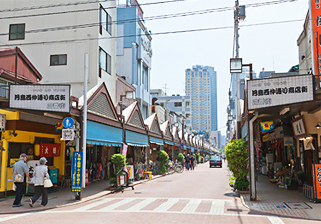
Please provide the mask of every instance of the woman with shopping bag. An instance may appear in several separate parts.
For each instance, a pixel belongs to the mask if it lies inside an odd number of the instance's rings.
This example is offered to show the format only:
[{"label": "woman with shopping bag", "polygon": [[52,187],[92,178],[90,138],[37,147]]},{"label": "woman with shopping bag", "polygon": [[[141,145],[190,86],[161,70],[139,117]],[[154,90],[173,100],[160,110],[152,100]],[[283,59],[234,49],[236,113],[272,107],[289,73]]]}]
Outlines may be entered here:
[{"label": "woman with shopping bag", "polygon": [[39,161],[40,165],[35,167],[34,176],[32,182],[34,183],[35,189],[35,194],[29,201],[30,208],[31,207],[33,207],[33,204],[38,200],[41,195],[42,197],[41,207],[42,206],[46,206],[48,202],[48,198],[47,191],[46,186],[47,188],[47,183],[45,183],[46,179],[50,181],[48,172],[48,168],[45,164],[47,163],[47,161],[45,157],[41,157]]}]

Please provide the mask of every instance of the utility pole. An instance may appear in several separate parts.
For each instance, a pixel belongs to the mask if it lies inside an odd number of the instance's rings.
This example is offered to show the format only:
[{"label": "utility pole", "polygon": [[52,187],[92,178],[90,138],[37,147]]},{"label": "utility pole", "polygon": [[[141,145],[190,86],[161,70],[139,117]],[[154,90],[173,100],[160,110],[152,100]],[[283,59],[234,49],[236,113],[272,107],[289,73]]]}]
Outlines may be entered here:
[{"label": "utility pole", "polygon": [[[239,0],[236,0],[235,3],[234,20],[235,24],[235,58],[239,58]],[[237,92],[235,100],[236,121],[236,139],[239,139],[239,131],[240,133],[239,126],[240,118],[239,112],[240,108],[239,101],[240,94],[239,81],[239,73],[236,73],[236,78]]]}]

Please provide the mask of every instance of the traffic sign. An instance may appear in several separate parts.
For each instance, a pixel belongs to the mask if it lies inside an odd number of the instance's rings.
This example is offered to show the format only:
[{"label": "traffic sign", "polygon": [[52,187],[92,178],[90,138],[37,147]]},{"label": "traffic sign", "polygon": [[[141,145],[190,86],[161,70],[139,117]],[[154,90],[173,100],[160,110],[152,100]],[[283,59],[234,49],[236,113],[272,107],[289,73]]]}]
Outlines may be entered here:
[{"label": "traffic sign", "polygon": [[68,129],[73,127],[75,122],[74,121],[71,117],[66,117],[63,121],[63,126]]},{"label": "traffic sign", "polygon": [[75,136],[74,129],[63,129],[62,132],[62,136],[61,140],[65,140],[70,141],[74,140]]}]

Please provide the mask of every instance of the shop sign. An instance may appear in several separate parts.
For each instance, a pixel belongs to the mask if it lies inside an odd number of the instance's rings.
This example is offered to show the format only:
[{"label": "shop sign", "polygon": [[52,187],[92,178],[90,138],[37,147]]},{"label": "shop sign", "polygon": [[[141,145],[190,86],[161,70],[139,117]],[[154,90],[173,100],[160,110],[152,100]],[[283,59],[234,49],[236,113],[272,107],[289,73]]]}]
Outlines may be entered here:
[{"label": "shop sign", "polygon": [[75,129],[63,129],[62,132],[62,138],[61,140],[71,141],[74,140],[75,135],[74,130]]},{"label": "shop sign", "polygon": [[5,132],[6,119],[6,115],[2,114],[0,114],[0,132]]},{"label": "shop sign", "polygon": [[73,152],[72,163],[72,168],[71,187],[71,192],[81,192],[82,190],[82,152]]},{"label": "shop sign", "polygon": [[264,122],[260,122],[261,131],[263,132],[267,132],[273,130],[274,128],[274,122],[272,121],[266,121]]},{"label": "shop sign", "polygon": [[276,78],[258,79],[248,81],[248,106],[249,110],[278,106],[310,101],[314,101],[313,75],[296,75],[298,76],[280,77]]},{"label": "shop sign", "polygon": [[128,146],[129,145],[123,144],[122,155],[123,155],[127,156],[127,152]]},{"label": "shop sign", "polygon": [[297,119],[292,122],[292,125],[294,133],[294,137],[305,137],[306,135],[306,130],[303,118],[302,117],[298,119]]},{"label": "shop sign", "polygon": [[312,164],[312,173],[313,177],[314,191],[314,198],[317,199],[321,199],[321,164]]},{"label": "shop sign", "polygon": [[129,179],[134,179],[134,171],[133,173],[134,169],[134,166],[132,165],[127,165],[127,169],[126,167],[127,170]]},{"label": "shop sign", "polygon": [[13,167],[15,163],[19,161],[21,159],[19,158],[11,158],[10,161],[10,167]]},{"label": "shop sign", "polygon": [[293,138],[291,137],[284,137],[284,146],[293,146],[294,144]]},{"label": "shop sign", "polygon": [[60,156],[61,146],[60,144],[43,143],[40,143],[40,157],[58,157]]},{"label": "shop sign", "polygon": [[9,107],[12,108],[26,109],[35,110],[48,111],[61,112],[65,112],[70,113],[70,85],[10,85]]}]

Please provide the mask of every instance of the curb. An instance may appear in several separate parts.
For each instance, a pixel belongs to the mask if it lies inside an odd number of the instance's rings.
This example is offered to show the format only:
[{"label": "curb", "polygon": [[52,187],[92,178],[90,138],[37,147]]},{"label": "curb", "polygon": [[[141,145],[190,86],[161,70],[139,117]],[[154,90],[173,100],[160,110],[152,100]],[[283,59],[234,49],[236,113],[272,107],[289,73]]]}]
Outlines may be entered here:
[{"label": "curb", "polygon": [[242,195],[240,195],[241,202],[244,207],[250,210],[250,212],[255,212],[268,216],[274,216],[287,218],[300,219],[305,220],[320,221],[321,219],[312,218],[308,217],[307,218],[294,216],[287,215],[283,215],[267,212],[262,211],[260,210],[254,209],[250,207],[246,204]]},{"label": "curb", "polygon": [[[5,213],[0,212],[0,215],[13,214],[32,213],[44,211],[53,209],[66,207],[79,204],[82,203],[97,199],[101,197],[109,195],[114,193],[113,191],[105,190],[107,191],[102,191],[93,195],[89,196],[86,197],[79,201],[68,203],[61,205],[57,205],[49,207],[41,207],[38,209],[29,208],[33,210],[25,210],[13,212],[3,212]],[[139,181],[134,182],[132,185],[133,186],[139,185],[139,184],[151,181],[169,175],[176,173],[174,172],[170,173],[168,173],[161,175],[156,175],[151,179],[147,179]],[[129,188],[131,187],[125,187],[125,189]],[[27,206],[29,206],[29,204],[24,204]]]}]

